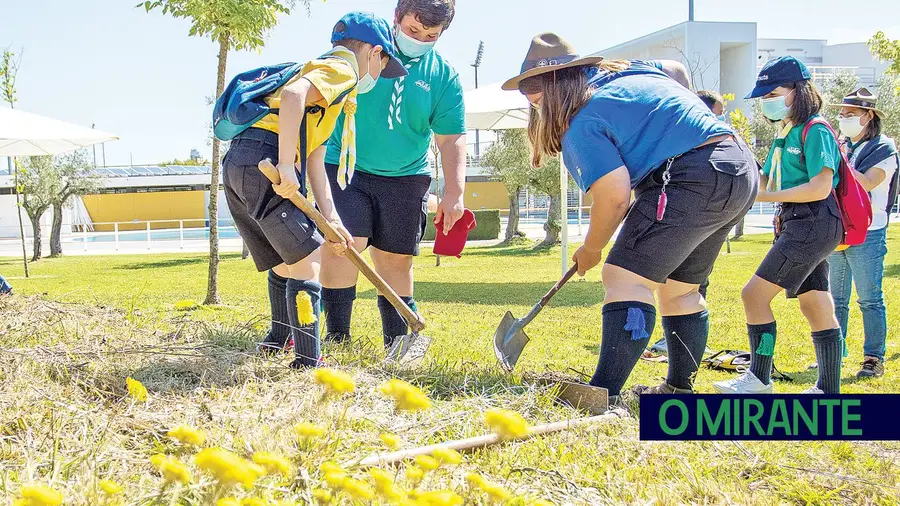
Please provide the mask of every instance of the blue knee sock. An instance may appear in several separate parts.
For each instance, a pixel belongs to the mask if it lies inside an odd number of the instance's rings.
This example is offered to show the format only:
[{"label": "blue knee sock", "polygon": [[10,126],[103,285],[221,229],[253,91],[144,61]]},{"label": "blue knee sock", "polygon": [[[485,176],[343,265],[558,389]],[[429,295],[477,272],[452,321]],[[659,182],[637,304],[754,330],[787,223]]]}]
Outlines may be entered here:
[{"label": "blue knee sock", "polygon": [[287,278],[281,277],[272,270],[268,270],[268,287],[271,315],[271,327],[265,341],[280,346],[284,346],[290,334],[290,323],[286,295]]},{"label": "blue knee sock", "polygon": [[[396,337],[408,334],[408,327],[407,323],[401,315],[390,303],[384,296],[379,295],[377,299],[377,304],[382,318],[383,338],[385,347],[390,347]],[[416,305],[412,296],[402,296],[401,298],[413,311],[417,311]]]},{"label": "blue knee sock", "polygon": [[335,289],[329,288],[323,288],[322,293],[322,298],[324,305],[326,324],[326,329],[328,333],[342,334],[349,335],[350,333],[351,320],[354,302],[357,296],[357,289],[355,285],[351,287]]},{"label": "blue knee sock", "polygon": [[700,312],[688,315],[662,317],[662,327],[668,346],[668,367],[667,384],[682,389],[692,389],[692,384],[705,350],[709,332],[709,312],[705,310]]},{"label": "blue knee sock", "polygon": [[[289,279],[287,283],[286,298],[294,343],[295,359],[291,366],[296,368],[316,366],[321,353],[319,333],[320,325],[319,321],[320,315],[321,285],[314,281]],[[309,295],[311,301],[315,323],[300,326],[297,308],[297,297],[300,292],[304,292]]]},{"label": "blue knee sock", "polygon": [[606,388],[609,395],[618,395],[621,389],[644,350],[655,327],[656,308],[649,304],[635,301],[633,302],[618,302],[606,304],[603,308],[602,323],[602,340],[597,368],[590,382],[591,385]]},{"label": "blue knee sock", "polygon": [[819,376],[817,385],[825,394],[840,394],[841,379],[840,377],[842,360],[842,338],[840,328],[811,333],[818,363]]}]

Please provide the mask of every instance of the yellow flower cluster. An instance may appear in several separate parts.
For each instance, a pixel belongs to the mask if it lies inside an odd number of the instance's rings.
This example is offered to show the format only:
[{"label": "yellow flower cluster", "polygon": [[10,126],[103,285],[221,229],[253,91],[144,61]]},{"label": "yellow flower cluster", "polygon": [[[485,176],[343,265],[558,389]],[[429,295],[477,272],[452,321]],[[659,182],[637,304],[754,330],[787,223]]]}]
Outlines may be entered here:
[{"label": "yellow flower cluster", "polygon": [[394,400],[396,409],[403,411],[415,411],[427,409],[431,407],[431,401],[420,389],[400,379],[391,379],[378,387],[379,392],[388,397]]},{"label": "yellow flower cluster", "polygon": [[57,506],[61,504],[63,499],[62,494],[46,486],[38,485],[32,485],[28,486],[24,486],[19,490],[20,497],[13,502],[13,506]]},{"label": "yellow flower cluster", "polygon": [[309,423],[299,423],[294,426],[294,433],[302,440],[310,440],[322,436],[325,430],[323,427]]},{"label": "yellow flower cluster", "polygon": [[520,415],[513,411],[501,409],[492,409],[485,412],[484,419],[486,423],[494,433],[503,439],[515,439],[525,437],[530,433],[531,429],[526,420]]},{"label": "yellow flower cluster", "polygon": [[332,494],[328,490],[320,489],[315,489],[312,493],[313,497],[317,504],[324,506],[330,504],[333,498]]},{"label": "yellow flower cluster", "polygon": [[246,488],[252,488],[256,480],[265,474],[265,468],[248,461],[229,451],[219,448],[206,448],[196,455],[194,460],[198,467],[215,477],[220,483],[226,486],[241,484]]},{"label": "yellow flower cluster", "polygon": [[141,382],[134,379],[129,376],[126,380],[126,385],[128,393],[130,396],[139,401],[145,402],[147,400],[148,394],[147,390]]},{"label": "yellow flower cluster", "polygon": [[355,385],[351,377],[347,374],[333,369],[322,368],[316,370],[313,374],[314,380],[325,388],[326,395],[341,395],[351,393],[355,391]]},{"label": "yellow flower cluster", "polygon": [[194,300],[183,300],[178,302],[174,304],[174,309],[178,311],[186,311],[197,308],[198,304]]},{"label": "yellow flower cluster", "polygon": [[454,449],[448,448],[437,448],[432,452],[432,456],[439,462],[442,464],[457,465],[462,462],[462,455]]},{"label": "yellow flower cluster", "polygon": [[313,324],[317,321],[309,294],[305,292],[301,292],[297,294],[297,306],[298,320],[299,324],[304,326]]},{"label": "yellow flower cluster", "polygon": [[190,482],[192,478],[191,474],[186,465],[177,459],[159,454],[151,457],[150,462],[157,470],[166,482],[172,483],[176,482],[186,484]]},{"label": "yellow flower cluster", "polygon": [[417,506],[460,506],[464,503],[463,498],[454,492],[450,491],[432,491],[422,493],[417,496],[415,504]]},{"label": "yellow flower cluster", "polygon": [[182,424],[170,430],[167,434],[170,437],[177,440],[183,444],[199,447],[203,445],[206,439],[206,435],[203,431],[184,424]]},{"label": "yellow flower cluster", "polygon": [[330,488],[336,491],[342,491],[354,499],[370,501],[374,498],[375,493],[371,486],[362,481],[351,478],[346,470],[332,462],[325,462],[320,467],[320,471],[323,473],[325,482]]},{"label": "yellow flower cluster", "polygon": [[379,435],[379,438],[386,447],[392,450],[397,450],[400,446],[400,439],[395,435],[387,433]]},{"label": "yellow flower cluster", "polygon": [[123,490],[121,486],[110,480],[103,479],[99,481],[99,486],[104,493],[109,496],[113,496],[122,493]]},{"label": "yellow flower cluster", "polygon": [[469,473],[466,477],[467,481],[472,488],[478,489],[487,494],[490,501],[494,503],[504,503],[512,498],[512,494],[501,485],[491,482],[479,474],[475,473]]},{"label": "yellow flower cluster", "polygon": [[368,471],[375,484],[375,490],[378,496],[387,501],[393,503],[399,502],[406,497],[406,493],[395,485],[395,481],[393,476],[385,471],[377,468],[373,468]]},{"label": "yellow flower cluster", "polygon": [[256,452],[253,456],[253,462],[261,466],[271,475],[280,474],[286,477],[290,477],[292,473],[292,467],[290,462],[288,459],[270,452]]}]

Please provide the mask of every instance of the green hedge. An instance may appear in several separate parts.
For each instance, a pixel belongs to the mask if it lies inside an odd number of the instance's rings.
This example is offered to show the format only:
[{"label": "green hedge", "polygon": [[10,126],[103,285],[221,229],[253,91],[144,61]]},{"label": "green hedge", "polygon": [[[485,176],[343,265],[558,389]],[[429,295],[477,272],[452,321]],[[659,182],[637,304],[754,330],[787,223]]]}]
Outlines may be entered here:
[{"label": "green hedge", "polygon": [[[499,238],[501,230],[500,214],[500,210],[475,210],[474,213],[477,225],[474,229],[469,232],[468,240],[494,240]],[[434,223],[435,214],[429,212],[428,219],[428,224],[425,233],[424,241],[434,241],[436,234]]]}]

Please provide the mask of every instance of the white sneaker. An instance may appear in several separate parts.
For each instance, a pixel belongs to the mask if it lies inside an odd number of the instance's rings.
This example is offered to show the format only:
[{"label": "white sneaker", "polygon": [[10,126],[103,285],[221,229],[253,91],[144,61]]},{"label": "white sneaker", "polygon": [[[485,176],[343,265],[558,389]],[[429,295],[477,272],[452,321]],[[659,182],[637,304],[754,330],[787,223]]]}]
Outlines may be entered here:
[{"label": "white sneaker", "polygon": [[769,394],[774,393],[774,389],[772,383],[765,385],[752,373],[748,371],[737,378],[727,381],[717,382],[713,384],[714,389],[719,393],[728,394]]},{"label": "white sneaker", "polygon": [[816,386],[814,386],[810,388],[801,393],[806,394],[813,394],[822,395],[824,394],[823,390],[820,389]]}]

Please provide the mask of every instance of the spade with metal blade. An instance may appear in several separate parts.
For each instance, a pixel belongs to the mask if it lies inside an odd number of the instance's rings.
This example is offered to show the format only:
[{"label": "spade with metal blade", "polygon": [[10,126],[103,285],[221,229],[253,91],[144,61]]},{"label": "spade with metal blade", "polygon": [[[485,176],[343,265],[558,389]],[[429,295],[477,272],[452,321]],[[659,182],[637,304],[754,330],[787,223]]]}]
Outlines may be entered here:
[{"label": "spade with metal blade", "polygon": [[[346,256],[350,261],[375,287],[378,292],[384,296],[406,321],[411,331],[408,335],[396,337],[387,353],[387,361],[393,363],[409,366],[417,363],[423,359],[431,342],[430,338],[421,334],[425,327],[425,323],[421,316],[409,307],[372,267],[368,265],[361,255],[352,247],[347,247]],[[298,192],[291,196],[289,200],[314,222],[329,241],[340,242],[342,238],[329,221],[302,194]],[[258,169],[274,184],[280,184],[280,175],[277,169],[270,160],[266,159],[259,162]]]},{"label": "spade with metal blade", "polygon": [[508,310],[494,335],[494,348],[495,354],[501,366],[508,372],[512,371],[529,339],[523,328],[530,323],[549,302],[552,298],[577,271],[577,264],[571,267],[563,276],[543,297],[531,310],[525,317],[517,319]]}]

